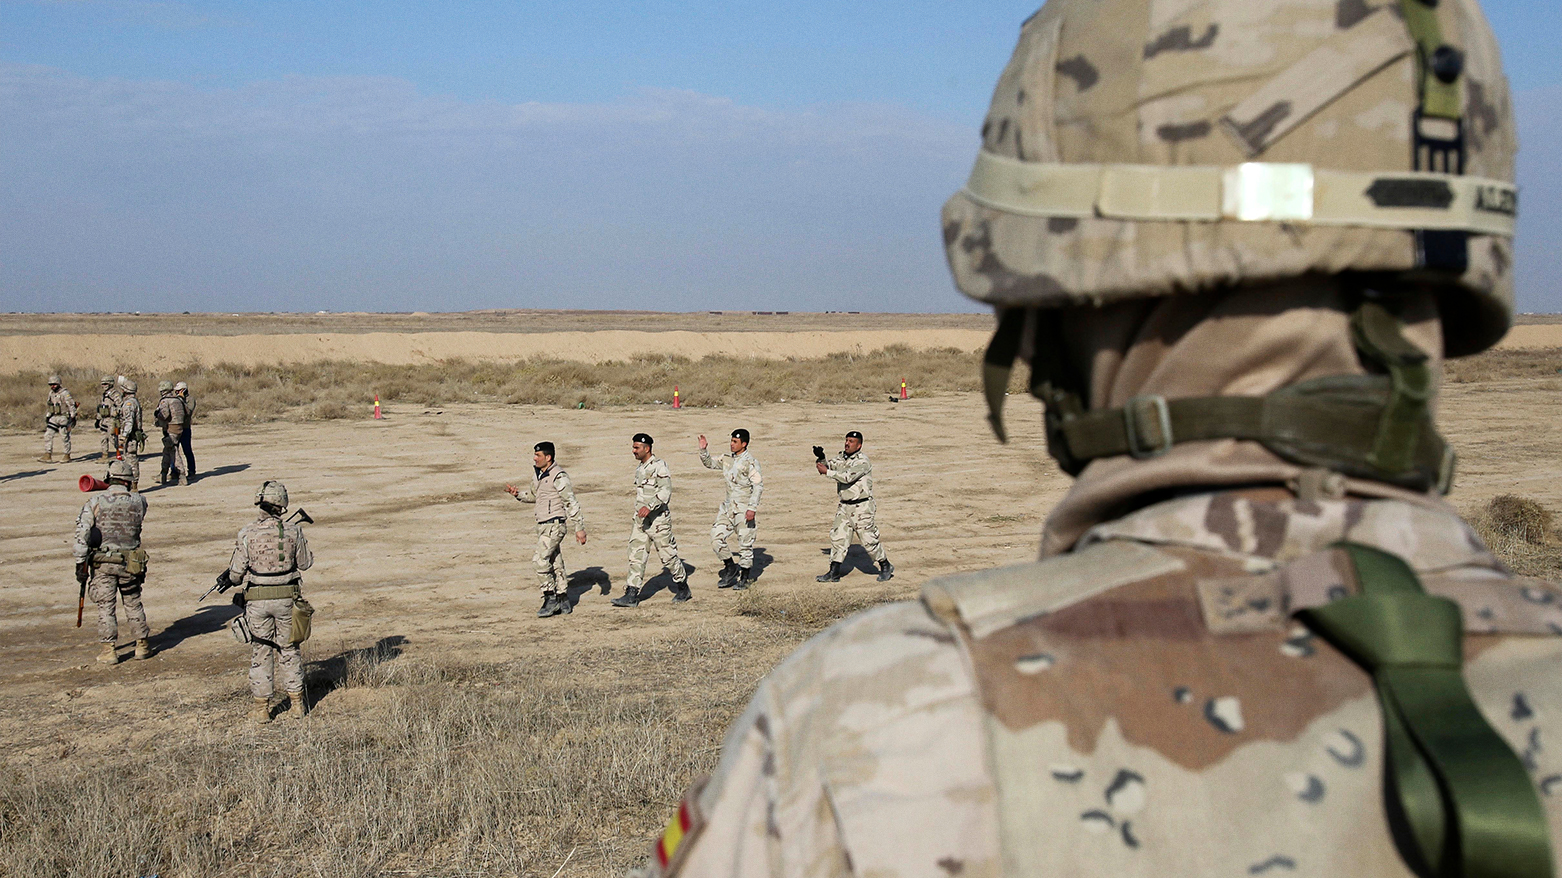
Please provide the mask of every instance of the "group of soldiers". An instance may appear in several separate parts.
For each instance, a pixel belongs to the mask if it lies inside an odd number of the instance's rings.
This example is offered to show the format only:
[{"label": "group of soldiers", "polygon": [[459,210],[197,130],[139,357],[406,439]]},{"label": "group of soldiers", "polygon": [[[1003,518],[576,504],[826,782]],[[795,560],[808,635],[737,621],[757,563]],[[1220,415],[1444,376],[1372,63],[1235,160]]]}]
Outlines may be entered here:
[{"label": "group of soldiers", "polygon": [[[136,380],[123,376],[104,375],[100,382],[101,390],[95,413],[94,427],[99,433],[99,451],[102,459],[119,458],[129,463],[133,487],[138,487],[140,479],[140,454],[144,452],[147,437]],[[154,422],[162,430],[162,451],[159,484],[187,485],[195,474],[191,427],[197,407],[186,383],[164,380],[159,383],[159,400],[153,411]],[[55,445],[58,436],[62,449],[61,463],[72,461],[72,432],[77,422],[79,406],[57,373],[49,376],[44,435],[44,450],[39,462],[56,462]]]},{"label": "group of soldiers", "polygon": [[[671,508],[672,483],[669,465],[654,453],[654,438],[643,432],[633,435],[630,449],[637,463],[633,483],[635,489],[625,592],[610,603],[615,607],[634,608],[646,598],[646,573],[653,550],[671,580],[672,601],[679,603],[693,599],[673,532]],[[555,444],[545,440],[534,445],[534,477],[529,491],[508,483],[504,490],[519,501],[533,503],[538,539],[533,559],[543,598],[537,616],[544,618],[573,612],[562,554],[563,541],[572,530],[579,545],[587,542],[586,524],[569,475],[557,464]],[[717,588],[747,589],[755,578],[754,553],[763,480],[759,462],[749,450],[750,431],[738,427],[729,435],[729,452],[713,458],[705,435],[697,436],[702,466],[722,472],[727,489],[711,528],[712,549],[722,565]],[[871,464],[863,450],[861,432],[847,432],[843,451],[827,462],[818,450],[817,472],[834,480],[839,504],[831,531],[830,570],[815,578],[820,582],[839,582],[845,557],[854,533],[879,566],[878,581],[891,580],[894,570],[881,543],[876,521]]]}]

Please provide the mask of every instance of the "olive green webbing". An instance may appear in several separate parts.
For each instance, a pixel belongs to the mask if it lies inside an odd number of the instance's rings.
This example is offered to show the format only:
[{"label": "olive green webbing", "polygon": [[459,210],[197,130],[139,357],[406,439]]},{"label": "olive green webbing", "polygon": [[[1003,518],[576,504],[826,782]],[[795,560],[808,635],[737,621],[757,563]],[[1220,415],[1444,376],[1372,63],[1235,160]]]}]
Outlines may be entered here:
[{"label": "olive green webbing", "polygon": [[1534,787],[1520,759],[1483,718],[1467,690],[1462,674],[1462,620],[1457,603],[1425,593],[1411,568],[1397,556],[1361,545],[1338,543],[1358,572],[1360,594],[1297,614],[1309,627],[1372,675],[1383,712],[1385,735],[1385,798],[1399,851],[1412,871],[1427,878],[1546,878],[1553,875],[1547,823]]},{"label": "olive green webbing", "polygon": [[1389,373],[1391,393],[1381,413],[1371,449],[1366,458],[1368,463],[1387,472],[1400,472],[1412,467],[1424,424],[1429,424],[1429,405],[1432,395],[1433,378],[1426,354],[1403,336],[1398,320],[1380,302],[1366,301],[1354,312],[1351,319],[1353,342],[1363,357],[1374,361]]},{"label": "olive green webbing", "polygon": [[1008,442],[1002,415],[1007,389],[1013,366],[1022,342],[1026,313],[1022,308],[1011,308],[1000,312],[998,326],[991,340],[983,360],[983,379],[984,393],[988,407],[988,420],[996,436],[1001,443]]},{"label": "olive green webbing", "polygon": [[1443,43],[1440,24],[1435,9],[1436,3],[1428,4],[1420,0],[1400,0],[1399,5],[1410,35],[1417,45],[1418,65],[1417,73],[1420,81],[1420,108],[1423,115],[1459,121],[1461,114],[1460,80],[1456,78],[1452,83],[1443,83],[1431,69],[1430,60],[1432,55]]}]

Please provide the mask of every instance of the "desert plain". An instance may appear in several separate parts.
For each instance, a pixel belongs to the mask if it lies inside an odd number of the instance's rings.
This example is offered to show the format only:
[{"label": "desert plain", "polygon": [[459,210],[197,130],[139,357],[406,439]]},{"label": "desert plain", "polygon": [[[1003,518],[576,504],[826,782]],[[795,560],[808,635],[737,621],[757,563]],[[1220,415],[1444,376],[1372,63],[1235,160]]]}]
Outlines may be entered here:
[{"label": "desert plain", "polygon": [[[197,482],[185,488],[156,486],[155,436],[141,465],[149,510],[142,539],[153,560],[144,593],[156,656],[111,667],[95,664],[94,605],[78,630],[70,548],[82,473],[102,476],[102,462],[37,463],[41,431],[14,429],[0,435],[0,875],[282,875],[613,875],[643,857],[686,786],[716,762],[723,732],[769,667],[831,620],[879,601],[913,599],[929,578],[1034,558],[1042,520],[1070,484],[1045,454],[1039,403],[1019,393],[1009,397],[1010,443],[993,440],[974,389],[909,392],[874,372],[850,401],[728,395],[684,383],[682,409],[666,398],[584,408],[492,401],[388,401],[378,421],[367,398],[342,417],[196,421]],[[271,363],[359,359],[431,369],[454,357],[502,364],[541,355],[604,364],[647,353],[785,360],[851,373],[854,358],[891,345],[968,359],[973,378],[992,318],[984,315],[621,314],[496,312],[476,315],[0,316],[0,369],[15,379],[61,366],[132,373],[152,401],[157,380],[195,363],[235,362],[262,371]],[[1503,350],[1445,373],[1440,420],[1461,461],[1452,504],[1471,515],[1496,494],[1517,494],[1562,510],[1562,325],[1536,319],[1518,327]],[[306,648],[309,718],[248,725],[247,652],[224,628],[237,611],[224,599],[195,600],[227,562],[237,529],[252,519],[255,488],[278,478],[317,522],[306,529],[317,560],[303,584],[318,613]],[[608,605],[624,589],[635,432],[649,432],[674,475],[673,526],[695,599],[675,606],[660,575],[647,602],[632,610]],[[539,620],[531,512],[502,489],[529,482],[532,443],[553,440],[586,514],[588,544],[565,543],[574,612]],[[848,429],[862,430],[872,459],[882,535],[897,576],[879,584],[859,547],[841,584],[820,585],[834,504],[832,485],[813,470],[812,444],[836,451]],[[752,590],[717,590],[709,527],[724,490],[721,474],[700,467],[696,437],[704,433],[719,452],[733,427],[749,428],[765,479]],[[76,455],[96,455],[89,414],[76,432]]]}]

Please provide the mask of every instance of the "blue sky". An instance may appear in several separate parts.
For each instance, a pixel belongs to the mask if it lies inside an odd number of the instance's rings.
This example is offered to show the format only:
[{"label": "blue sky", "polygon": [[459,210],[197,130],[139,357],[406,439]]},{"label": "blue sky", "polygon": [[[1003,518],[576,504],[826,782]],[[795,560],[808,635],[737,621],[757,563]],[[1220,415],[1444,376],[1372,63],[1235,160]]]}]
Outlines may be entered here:
[{"label": "blue sky", "polygon": [[[851,4],[605,3],[182,3],[169,0],[0,0],[0,274],[0,310],[444,310],[505,307],[953,310],[971,307],[951,288],[938,243],[937,208],[967,173],[991,87],[1033,2]],[[1519,309],[1562,312],[1562,189],[1553,170],[1562,158],[1562,68],[1548,52],[1561,42],[1556,3],[1487,2],[1518,103],[1520,143]]]}]

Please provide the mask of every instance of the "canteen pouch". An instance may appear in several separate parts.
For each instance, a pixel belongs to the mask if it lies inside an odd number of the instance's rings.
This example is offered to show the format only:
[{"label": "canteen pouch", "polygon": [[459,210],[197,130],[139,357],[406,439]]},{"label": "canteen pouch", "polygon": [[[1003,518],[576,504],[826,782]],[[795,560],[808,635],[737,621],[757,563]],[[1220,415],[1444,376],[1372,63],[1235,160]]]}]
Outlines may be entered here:
[{"label": "canteen pouch", "polygon": [[251,635],[244,615],[240,615],[231,620],[227,627],[236,641],[242,644],[247,644],[251,642]]},{"label": "canteen pouch", "polygon": [[291,645],[297,645],[303,643],[310,637],[314,612],[312,605],[300,596],[294,599],[292,610],[291,637],[290,641]]},{"label": "canteen pouch", "polygon": [[138,548],[124,553],[126,572],[134,576],[144,577],[148,564],[148,556],[144,549]]}]

